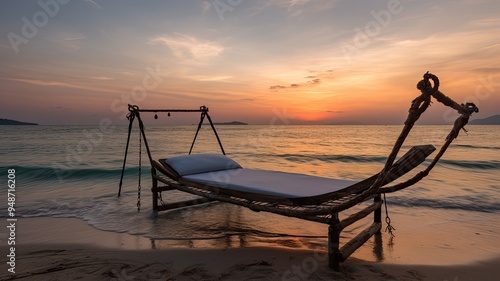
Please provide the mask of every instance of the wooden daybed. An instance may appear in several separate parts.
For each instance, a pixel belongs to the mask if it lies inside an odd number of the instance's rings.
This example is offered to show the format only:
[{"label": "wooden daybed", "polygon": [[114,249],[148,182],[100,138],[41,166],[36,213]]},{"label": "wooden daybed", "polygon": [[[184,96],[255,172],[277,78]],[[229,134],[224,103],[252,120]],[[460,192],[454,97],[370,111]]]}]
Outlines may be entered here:
[{"label": "wooden daybed", "polygon": [[[328,253],[329,267],[339,271],[339,265],[372,236],[380,232],[382,225],[381,207],[383,202],[380,194],[398,191],[414,184],[427,175],[444,153],[448,147],[467,123],[470,115],[478,110],[474,103],[458,104],[439,91],[439,79],[434,75],[427,72],[417,86],[421,93],[411,104],[408,117],[400,135],[380,172],[364,180],[357,182],[297,174],[243,168],[240,164],[227,157],[208,112],[208,108],[203,106],[194,110],[162,109],[142,109],[134,105],[129,105],[129,131],[123,169],[125,165],[133,120],[138,118],[141,135],[151,164],[152,181],[153,211],[160,211],[200,204],[212,201],[220,201],[243,206],[255,211],[262,211],[328,224]],[[201,119],[191,149],[187,155],[155,160],[151,154],[140,112],[201,112]],[[387,185],[421,164],[435,149],[432,145],[415,146],[396,161],[398,153],[415,122],[430,104],[431,96],[448,106],[454,108],[460,114],[441,149],[427,167],[406,181],[391,186]],[[196,137],[206,116],[220,144],[222,154],[191,154]],[[373,213],[374,218],[371,225],[341,247],[340,242],[340,235],[343,229]],[[201,196],[200,199],[164,204],[162,198],[162,191],[177,190]],[[340,218],[339,213],[363,202],[372,202],[364,205],[362,209],[344,218]],[[140,192],[137,205],[140,207]],[[119,195],[121,190],[121,179]]]}]

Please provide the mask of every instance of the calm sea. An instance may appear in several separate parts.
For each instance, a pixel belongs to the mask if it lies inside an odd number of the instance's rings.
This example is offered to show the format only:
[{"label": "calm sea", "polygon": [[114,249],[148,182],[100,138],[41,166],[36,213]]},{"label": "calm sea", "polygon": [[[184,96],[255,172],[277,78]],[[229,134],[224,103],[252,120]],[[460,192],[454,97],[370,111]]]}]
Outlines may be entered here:
[{"label": "calm sea", "polygon": [[[151,207],[151,185],[147,155],[144,149],[142,153],[141,212],[137,213],[139,157],[139,136],[137,130],[133,131],[125,176],[122,197],[117,197],[118,186],[128,127],[120,126],[109,129],[81,126],[0,126],[0,173],[4,186],[0,188],[1,201],[0,215],[6,218],[7,169],[16,169],[16,207],[17,217],[79,217],[98,229],[137,235],[168,246],[211,247],[240,247],[250,245],[276,245],[288,247],[305,247],[325,238],[327,226],[262,212],[258,213],[236,206],[218,203],[154,214]],[[245,126],[218,126],[218,132],[228,155],[247,168],[267,169],[354,180],[361,180],[379,172],[402,126]],[[410,212],[418,208],[422,212],[439,209],[451,215],[459,211],[462,216],[500,213],[500,126],[468,126],[469,133],[462,132],[430,175],[419,183],[405,190],[388,196],[389,207],[400,212]],[[146,127],[149,144],[155,159],[184,154],[189,150],[197,126]],[[403,153],[413,145],[432,144],[439,148],[451,126],[416,126],[403,149]],[[192,153],[213,152],[219,151],[217,142],[209,126],[204,126]],[[193,197],[180,192],[164,194],[164,201],[178,201]],[[424,169],[428,162],[417,170]]]}]

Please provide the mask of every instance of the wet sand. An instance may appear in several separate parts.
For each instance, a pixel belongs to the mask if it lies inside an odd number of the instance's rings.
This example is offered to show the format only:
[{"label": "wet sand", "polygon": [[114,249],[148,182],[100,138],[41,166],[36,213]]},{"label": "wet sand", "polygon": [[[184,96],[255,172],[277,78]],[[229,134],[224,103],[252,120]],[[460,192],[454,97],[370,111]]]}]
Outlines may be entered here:
[{"label": "wet sand", "polygon": [[[445,241],[449,249],[423,243],[409,247],[408,242],[415,238],[415,232],[410,225],[399,226],[398,240],[394,247],[397,251],[384,254],[389,257],[380,263],[365,255],[372,255],[366,248],[362,249],[341,265],[341,272],[335,272],[327,267],[326,252],[318,250],[302,250],[274,247],[255,247],[222,249],[152,248],[152,240],[138,236],[97,230],[81,220],[65,218],[20,218],[17,223],[16,236],[16,263],[15,274],[8,272],[9,265],[5,261],[8,250],[4,240],[1,245],[2,261],[0,268],[0,280],[84,280],[295,280],[437,280],[441,281],[494,280],[500,275],[500,255],[495,255],[495,249],[485,252],[482,246],[464,241],[464,236],[443,235],[444,230],[459,226],[452,224],[435,228],[432,234],[442,238],[433,242],[440,246]],[[456,248],[457,244],[463,244],[465,248]],[[400,221],[404,214],[395,215]],[[426,263],[420,262],[425,257]]]}]

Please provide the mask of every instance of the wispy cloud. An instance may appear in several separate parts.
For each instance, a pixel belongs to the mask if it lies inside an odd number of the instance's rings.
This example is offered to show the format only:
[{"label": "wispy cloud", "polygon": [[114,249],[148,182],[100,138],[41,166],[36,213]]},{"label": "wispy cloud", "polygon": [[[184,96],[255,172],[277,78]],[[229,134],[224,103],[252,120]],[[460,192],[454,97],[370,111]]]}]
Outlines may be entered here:
[{"label": "wispy cloud", "polygon": [[94,76],[89,78],[91,79],[105,81],[114,80],[114,78],[105,76]]},{"label": "wispy cloud", "polygon": [[273,90],[277,90],[291,88],[297,88],[307,86],[313,86],[321,83],[321,79],[317,78],[308,81],[304,83],[295,83],[289,84],[289,86],[278,85],[270,86],[269,89]]},{"label": "wispy cloud", "polygon": [[78,84],[64,82],[49,80],[30,79],[18,78],[0,78],[3,80],[25,83],[34,85],[38,86],[49,87],[61,87],[78,89],[85,90],[100,92],[104,92],[117,93],[119,92],[119,90],[111,89],[106,89],[102,87],[95,87],[90,85]]},{"label": "wispy cloud", "polygon": [[233,76],[215,75],[211,76],[205,75],[194,75],[192,76],[184,76],[184,78],[185,78],[197,81],[206,81],[204,82],[213,81],[222,81],[227,80],[233,78]]},{"label": "wispy cloud", "polygon": [[310,79],[305,82],[296,83],[292,83],[286,86],[282,85],[274,85],[269,87],[270,90],[279,90],[309,86],[310,87],[319,85],[322,81],[322,79],[329,79],[333,74],[333,70],[328,70],[324,71],[312,71],[316,74],[312,75],[305,76],[305,78]]},{"label": "wispy cloud", "polygon": [[27,79],[9,78],[5,78],[5,80],[15,81],[20,82],[41,86],[66,86],[73,87],[75,86],[67,83],[55,81],[48,81],[33,79]]},{"label": "wispy cloud", "polygon": [[150,39],[150,43],[157,44],[163,44],[167,46],[177,58],[184,59],[199,61],[205,61],[216,57],[220,55],[225,49],[222,45],[216,42],[205,40],[199,39],[193,36],[178,33],[173,36],[159,36],[151,40]]},{"label": "wispy cloud", "polygon": [[306,14],[330,9],[334,7],[338,1],[334,0],[280,0],[266,0],[261,7],[256,11],[263,11],[270,6],[274,6],[281,7],[287,9],[288,17],[293,18],[302,18]]},{"label": "wispy cloud", "polygon": [[52,41],[57,43],[64,48],[68,50],[75,51],[77,51],[81,49],[81,45],[87,37],[84,34],[80,33],[76,33],[60,32],[55,35],[53,40]]}]

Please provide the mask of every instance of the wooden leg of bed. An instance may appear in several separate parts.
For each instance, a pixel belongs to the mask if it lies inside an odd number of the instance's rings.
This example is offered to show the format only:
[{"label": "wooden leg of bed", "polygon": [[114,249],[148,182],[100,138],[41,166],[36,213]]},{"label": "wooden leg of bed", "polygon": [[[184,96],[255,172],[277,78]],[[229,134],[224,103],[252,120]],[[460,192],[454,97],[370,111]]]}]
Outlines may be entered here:
[{"label": "wooden leg of bed", "polygon": [[156,175],[156,171],[153,167],[151,171],[152,175],[152,189],[151,187],[152,195],[152,201],[153,199],[152,205],[153,207],[153,211],[157,212],[158,210],[158,180],[153,176]]},{"label": "wooden leg of bed", "polygon": [[341,229],[339,224],[338,213],[335,213],[332,219],[332,223],[329,224],[328,231],[328,255],[329,267],[336,271],[340,270],[340,266],[341,259],[339,249],[340,239],[340,235]]},{"label": "wooden leg of bed", "polygon": [[[380,205],[374,212],[374,223],[382,223],[382,205]],[[382,201],[381,196],[379,193],[374,199],[374,203],[380,202]],[[380,229],[377,233],[381,233]]]}]

